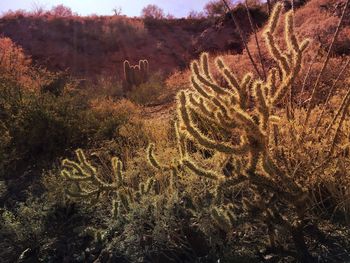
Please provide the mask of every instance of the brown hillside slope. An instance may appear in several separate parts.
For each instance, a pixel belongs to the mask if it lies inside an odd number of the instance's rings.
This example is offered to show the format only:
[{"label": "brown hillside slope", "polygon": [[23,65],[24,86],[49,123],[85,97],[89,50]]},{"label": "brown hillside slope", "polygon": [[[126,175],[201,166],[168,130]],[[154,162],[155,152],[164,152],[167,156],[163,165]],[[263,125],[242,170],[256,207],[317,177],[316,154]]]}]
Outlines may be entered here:
[{"label": "brown hillside slope", "polygon": [[[63,70],[68,68],[73,75],[80,77],[106,75],[120,78],[122,73],[122,62],[127,58],[131,63],[135,63],[140,59],[148,58],[151,71],[161,70],[169,73],[175,68],[184,68],[195,55],[204,50],[231,51],[238,51],[242,49],[240,41],[232,23],[228,18],[217,22],[203,19],[180,19],[144,20],[137,18],[129,18],[121,16],[87,17],[57,17],[48,15],[38,16],[8,15],[0,19],[0,34],[10,38],[17,44],[23,47],[27,54],[32,56],[33,60],[51,70]],[[246,12],[239,10],[237,14],[246,34],[251,33]],[[252,14],[259,26],[265,21],[266,15],[260,9],[253,9]],[[220,42],[220,46],[212,45]]]},{"label": "brown hillside slope", "polygon": [[[305,37],[311,39],[311,45],[308,49],[305,55],[305,60],[303,64],[306,68],[301,72],[305,75],[310,64],[313,60],[320,46],[320,52],[312,68],[310,76],[307,81],[305,89],[309,90],[319,71],[326,53],[332,39],[344,6],[345,0],[311,0],[304,6],[296,10],[295,17],[295,22],[296,32],[299,37]],[[324,83],[335,78],[336,78],[341,66],[341,62],[346,60],[342,57],[350,55],[350,12],[348,9],[338,37],[335,42],[333,47],[331,56],[332,58],[322,80],[326,87],[333,83]],[[256,74],[256,73],[245,51],[240,54],[236,54],[229,52],[224,52],[222,55],[227,65],[235,71],[238,75],[242,75],[248,71]],[[262,53],[262,59],[266,69],[270,68],[274,66],[273,61],[269,57],[267,48],[263,35],[264,27],[258,33],[258,37]],[[189,78],[189,71],[185,70],[181,74],[171,77],[171,85],[176,86],[172,83],[185,82],[181,85],[190,87]],[[254,59],[261,73],[262,71],[257,48],[254,37],[251,36],[248,45]],[[283,24],[281,24],[278,29],[279,34],[278,38],[282,45],[285,44],[283,40]],[[296,88],[300,89],[305,76],[301,76],[298,80],[299,82]],[[219,40],[214,42],[221,42]]]}]

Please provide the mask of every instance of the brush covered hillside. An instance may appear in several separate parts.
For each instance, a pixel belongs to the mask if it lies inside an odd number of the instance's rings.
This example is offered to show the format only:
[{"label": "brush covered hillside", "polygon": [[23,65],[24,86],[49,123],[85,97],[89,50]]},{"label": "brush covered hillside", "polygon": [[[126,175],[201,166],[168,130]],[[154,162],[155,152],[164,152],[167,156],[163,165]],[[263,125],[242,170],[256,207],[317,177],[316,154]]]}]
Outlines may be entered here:
[{"label": "brush covered hillside", "polygon": [[[212,50],[217,52],[221,51],[240,52],[243,47],[236,29],[229,16],[209,19],[205,18],[173,19],[131,18],[124,16],[96,16],[84,17],[72,16],[62,17],[49,14],[43,14],[39,16],[22,14],[14,12],[7,15],[0,19],[0,34],[11,39],[17,44],[23,47],[26,53],[30,55],[34,61],[52,70],[68,70],[72,75],[86,78],[97,77],[103,75],[114,76],[118,79],[122,77],[123,69],[122,64],[126,59],[133,63],[137,63],[141,59],[149,59],[152,71],[162,71],[166,73],[185,68],[194,57],[204,51]],[[246,37],[252,32],[244,6],[240,6],[235,11]],[[251,15],[254,22],[259,27],[266,21],[267,16],[263,8],[251,7]]]},{"label": "brush covered hillside", "polygon": [[[50,14],[36,16],[18,13],[7,14],[0,19],[0,172],[0,262],[156,262],[202,262],[350,262],[350,0],[293,1],[294,8],[286,1],[269,1],[265,4],[254,3],[248,14],[244,4],[233,8],[233,19],[239,22],[239,29],[228,12],[214,19],[143,19],[118,16],[108,17],[56,17]],[[240,30],[247,44],[241,42]]]}]

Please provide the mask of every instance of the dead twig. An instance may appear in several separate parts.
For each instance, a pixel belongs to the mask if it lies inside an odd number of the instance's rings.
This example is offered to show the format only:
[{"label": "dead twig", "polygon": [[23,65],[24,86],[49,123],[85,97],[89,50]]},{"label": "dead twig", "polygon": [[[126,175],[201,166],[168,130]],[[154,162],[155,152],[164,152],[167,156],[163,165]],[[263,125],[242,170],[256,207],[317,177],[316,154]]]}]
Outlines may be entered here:
[{"label": "dead twig", "polygon": [[255,70],[259,77],[260,78],[262,79],[262,77],[259,70],[258,69],[256,64],[247,45],[246,40],[238,22],[233,13],[233,12],[230,7],[227,3],[226,0],[222,0],[228,11],[229,12],[232,19],[233,20],[236,27],[240,36],[240,37],[245,49],[246,49],[248,56]]}]

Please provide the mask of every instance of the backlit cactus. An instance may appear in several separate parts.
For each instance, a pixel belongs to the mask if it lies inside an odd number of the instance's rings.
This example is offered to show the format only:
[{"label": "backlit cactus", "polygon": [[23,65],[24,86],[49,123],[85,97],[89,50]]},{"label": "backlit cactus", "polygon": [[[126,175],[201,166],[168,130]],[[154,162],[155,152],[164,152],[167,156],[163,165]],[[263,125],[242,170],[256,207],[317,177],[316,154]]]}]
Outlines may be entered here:
[{"label": "backlit cactus", "polygon": [[[222,230],[229,231],[232,227],[235,216],[232,212],[225,212],[224,193],[228,188],[244,182],[249,182],[253,200],[243,199],[245,209],[263,223],[284,228],[293,238],[297,249],[301,254],[300,259],[304,261],[310,258],[304,241],[302,237],[303,220],[307,209],[307,194],[303,188],[295,182],[287,172],[278,166],[270,152],[272,145],[270,139],[278,129],[279,120],[278,107],[289,92],[301,69],[303,53],[309,44],[309,40],[299,41],[294,33],[293,12],[287,13],[285,19],[285,40],[287,44],[286,50],[282,50],[277,43],[275,36],[283,5],[277,3],[271,16],[265,35],[266,43],[271,56],[275,61],[278,68],[272,68],[268,73],[267,80],[255,79],[252,73],[247,73],[241,80],[232,72],[220,57],[216,58],[214,63],[218,71],[226,80],[227,88],[215,80],[211,71],[208,52],[201,54],[200,59],[192,62],[191,67],[191,78],[192,90],[182,90],[177,95],[177,122],[175,127],[180,159],[170,167],[193,173],[200,177],[213,180],[218,186],[214,192],[213,205],[210,210],[211,217]],[[208,169],[201,163],[192,158],[184,146],[186,140],[194,141],[196,145],[220,155],[224,159],[236,164],[230,174],[224,174],[220,165],[213,169]],[[288,222],[275,206],[275,198],[284,203],[298,215],[298,221]],[[161,165],[153,156],[153,144],[148,152],[150,163],[156,168],[161,169],[168,166]],[[270,198],[264,198],[262,193],[269,193]],[[222,134],[214,133],[209,131],[218,131],[218,127]],[[273,230],[270,236],[274,240]],[[205,122],[205,128],[200,124]]]},{"label": "backlit cactus", "polygon": [[113,175],[113,182],[111,183],[106,182],[102,179],[97,168],[95,167],[87,160],[83,150],[79,149],[76,152],[78,162],[66,159],[62,160],[62,167],[61,174],[67,181],[71,182],[70,186],[66,189],[66,195],[71,198],[86,200],[96,200],[104,193],[114,193],[116,197],[112,203],[112,216],[115,218],[120,218],[122,211],[129,212],[134,202],[139,202],[142,197],[148,195],[153,191],[154,179],[152,178],[147,179],[146,182],[140,182],[138,189],[134,189],[127,185],[125,181],[125,177],[122,170],[123,168],[122,162],[118,158],[114,157],[111,160]]},{"label": "backlit cactus", "polygon": [[148,60],[140,60],[138,64],[136,65],[130,65],[129,61],[125,60],[123,64],[124,72],[124,90],[129,91],[141,84],[146,82],[148,80],[149,76],[148,74],[149,66]]},{"label": "backlit cactus", "polygon": [[[271,68],[266,82],[258,79],[253,80],[253,74],[247,73],[240,81],[235,75],[225,64],[221,57],[215,58],[215,65],[227,82],[228,88],[220,86],[211,73],[209,63],[209,57],[208,53],[203,53],[198,61],[192,62],[191,67],[192,75],[191,80],[193,91],[182,91],[177,95],[179,124],[182,133],[188,138],[194,141],[203,147],[227,155],[232,155],[233,159],[246,157],[247,161],[244,172],[252,180],[257,180],[277,187],[276,182],[273,177],[283,178],[284,184],[293,185],[293,191],[298,188],[277,168],[269,154],[269,140],[272,126],[277,124],[279,119],[275,112],[276,105],[281,103],[293,83],[301,68],[301,61],[303,52],[308,45],[308,41],[299,42],[294,33],[293,16],[292,12],[286,13],[285,32],[285,39],[287,43],[287,50],[282,51],[275,40],[275,33],[281,13],[282,6],[277,4],[271,17],[268,28],[265,33],[265,39],[271,55],[280,69]],[[207,126],[215,127],[219,126],[232,134],[231,138],[235,138],[234,143],[229,140],[220,141],[207,135],[195,122],[192,116],[196,115],[204,118]],[[188,162],[186,158],[182,160],[193,172],[197,171],[198,175],[203,175],[193,162]],[[254,110],[248,109],[250,94],[253,96]],[[279,70],[281,74],[280,79],[276,76]]]}]

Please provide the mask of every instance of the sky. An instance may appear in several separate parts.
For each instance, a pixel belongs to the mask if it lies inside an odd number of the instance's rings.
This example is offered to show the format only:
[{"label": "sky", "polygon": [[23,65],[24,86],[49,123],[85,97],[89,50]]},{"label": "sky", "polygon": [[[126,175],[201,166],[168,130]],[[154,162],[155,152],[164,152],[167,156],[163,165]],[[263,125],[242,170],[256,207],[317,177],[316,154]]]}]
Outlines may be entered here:
[{"label": "sky", "polygon": [[204,6],[209,0],[33,0],[0,0],[0,15],[9,10],[16,10],[21,9],[29,11],[33,10],[33,7],[40,6],[47,10],[51,9],[51,7],[56,5],[61,4],[71,8],[72,10],[80,15],[89,15],[93,14],[104,15],[113,15],[112,9],[117,7],[121,8],[123,14],[131,17],[140,15],[142,8],[149,4],[154,4],[163,9],[165,14],[169,13],[178,17],[186,17],[191,10],[202,11]]}]

